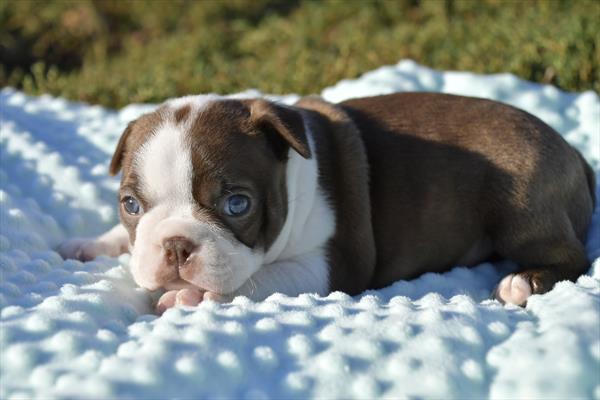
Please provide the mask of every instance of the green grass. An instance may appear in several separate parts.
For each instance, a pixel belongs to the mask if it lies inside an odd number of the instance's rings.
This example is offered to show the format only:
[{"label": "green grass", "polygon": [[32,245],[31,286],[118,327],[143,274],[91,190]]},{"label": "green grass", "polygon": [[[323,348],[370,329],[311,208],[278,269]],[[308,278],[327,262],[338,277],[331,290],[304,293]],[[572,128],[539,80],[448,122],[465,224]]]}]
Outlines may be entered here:
[{"label": "green grass", "polygon": [[273,93],[316,93],[343,78],[352,78],[384,64],[392,64],[404,57],[437,69],[466,70],[485,73],[510,72],[529,80],[554,84],[563,89],[578,91],[592,89],[600,93],[600,1],[493,1],[369,1],[365,0],[311,1],[258,0],[150,1],[43,1],[5,0],[0,3],[0,85],[17,86],[32,94],[46,93],[116,107],[135,102],[156,102],[178,95],[205,92],[229,93],[251,88]]}]

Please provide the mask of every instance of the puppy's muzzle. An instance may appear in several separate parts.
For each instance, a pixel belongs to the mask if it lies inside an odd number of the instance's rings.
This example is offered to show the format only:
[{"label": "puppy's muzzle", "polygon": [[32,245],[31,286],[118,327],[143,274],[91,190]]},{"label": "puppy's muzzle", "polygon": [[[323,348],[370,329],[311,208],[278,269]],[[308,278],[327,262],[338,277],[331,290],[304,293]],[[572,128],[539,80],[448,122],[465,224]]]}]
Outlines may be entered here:
[{"label": "puppy's muzzle", "polygon": [[188,239],[181,236],[176,236],[165,239],[162,244],[164,251],[165,260],[168,266],[176,267],[178,268],[184,265],[193,251],[198,247]]}]

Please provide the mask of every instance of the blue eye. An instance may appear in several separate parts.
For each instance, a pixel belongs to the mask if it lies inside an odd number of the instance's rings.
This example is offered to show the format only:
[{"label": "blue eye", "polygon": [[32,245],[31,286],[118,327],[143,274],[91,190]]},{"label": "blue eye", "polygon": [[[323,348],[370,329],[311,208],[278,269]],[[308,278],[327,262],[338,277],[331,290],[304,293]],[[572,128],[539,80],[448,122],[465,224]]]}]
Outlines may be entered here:
[{"label": "blue eye", "polygon": [[243,215],[249,211],[250,207],[250,198],[245,195],[237,194],[231,196],[227,198],[223,207],[223,212],[227,215],[236,217]]},{"label": "blue eye", "polygon": [[127,196],[123,198],[122,203],[125,210],[128,214],[133,215],[137,215],[141,213],[142,212],[142,208],[139,203],[134,197],[130,196]]}]

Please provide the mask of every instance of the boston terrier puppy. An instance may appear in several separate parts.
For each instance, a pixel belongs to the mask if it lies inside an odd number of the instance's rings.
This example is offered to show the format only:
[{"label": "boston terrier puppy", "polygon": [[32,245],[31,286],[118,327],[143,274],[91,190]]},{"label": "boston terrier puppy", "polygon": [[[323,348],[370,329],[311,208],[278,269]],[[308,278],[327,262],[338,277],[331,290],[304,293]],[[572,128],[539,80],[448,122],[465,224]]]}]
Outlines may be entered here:
[{"label": "boston terrier puppy", "polygon": [[70,239],[57,249],[63,257],[89,260],[101,254],[112,256],[131,251],[130,270],[137,284],[149,290],[165,289],[157,305],[158,313],[175,305],[196,305],[204,299],[227,301],[240,294],[259,301],[277,292],[292,296],[307,292],[322,295],[338,290],[354,295],[368,289],[375,289],[428,272],[443,272],[457,265],[473,266],[493,256],[513,260],[520,268],[500,281],[493,295],[502,302],[524,305],[530,295],[547,292],[558,280],[574,280],[590,267],[583,247],[594,206],[594,173],[583,157],[549,126],[524,111],[494,101],[434,93],[401,93],[330,104],[318,98],[303,98],[291,107],[260,99],[236,99],[213,96],[189,96],[168,101],[156,110],[129,123],[118,144],[109,168],[112,176],[122,170],[119,203],[121,223],[96,239]]}]

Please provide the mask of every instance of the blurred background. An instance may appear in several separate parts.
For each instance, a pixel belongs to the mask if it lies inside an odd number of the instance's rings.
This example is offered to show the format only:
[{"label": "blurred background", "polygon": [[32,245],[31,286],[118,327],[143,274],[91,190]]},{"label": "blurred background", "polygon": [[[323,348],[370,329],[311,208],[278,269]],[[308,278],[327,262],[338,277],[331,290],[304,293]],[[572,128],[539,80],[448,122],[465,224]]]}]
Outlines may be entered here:
[{"label": "blurred background", "polygon": [[14,86],[33,94],[46,93],[116,108],[135,102],[159,102],[169,97],[204,92],[230,93],[252,88],[275,94],[291,93],[314,94],[344,78],[352,78],[384,64],[395,64],[399,59],[408,58],[435,69],[465,70],[484,73],[510,72],[528,80],[552,84],[569,91],[600,90],[600,1],[587,0],[541,1],[476,0],[472,1],[444,0],[325,0],[321,1],[281,0],[89,0],[53,1],[1,0],[0,5],[0,86]]}]

